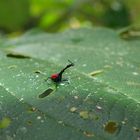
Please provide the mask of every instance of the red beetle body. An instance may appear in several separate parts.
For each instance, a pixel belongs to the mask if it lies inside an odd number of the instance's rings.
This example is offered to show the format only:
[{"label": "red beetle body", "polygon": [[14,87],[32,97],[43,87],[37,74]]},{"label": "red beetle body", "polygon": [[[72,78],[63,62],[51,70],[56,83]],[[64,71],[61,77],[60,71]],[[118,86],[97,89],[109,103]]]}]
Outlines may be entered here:
[{"label": "red beetle body", "polygon": [[52,77],[51,78],[52,80],[56,79],[59,75],[60,74],[54,74],[50,76]]},{"label": "red beetle body", "polygon": [[61,82],[61,78],[60,78],[59,74],[52,74],[54,75],[50,75],[52,76],[50,77],[52,81],[57,83],[60,82]]}]

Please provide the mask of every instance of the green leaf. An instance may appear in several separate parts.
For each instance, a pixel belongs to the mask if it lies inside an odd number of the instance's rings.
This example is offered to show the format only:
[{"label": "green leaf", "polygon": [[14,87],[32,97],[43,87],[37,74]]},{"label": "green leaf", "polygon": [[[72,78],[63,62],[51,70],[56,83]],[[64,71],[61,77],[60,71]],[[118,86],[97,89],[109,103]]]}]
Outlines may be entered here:
[{"label": "green leaf", "polygon": [[7,31],[11,31],[21,29],[21,27],[23,27],[29,19],[29,13],[30,15],[29,8],[29,1],[27,0],[12,0],[4,1],[6,0],[1,0],[0,3],[0,28],[5,29]]},{"label": "green leaf", "polygon": [[[36,140],[41,139],[61,139],[65,138],[66,139],[71,136],[75,139],[84,139],[84,135],[82,135],[77,131],[73,131],[73,129],[69,127],[65,126],[64,126],[63,122],[55,121],[53,118],[30,105],[21,100],[17,100],[17,98],[12,95],[2,87],[0,87],[0,110],[1,114],[0,118],[3,117],[1,122],[0,123],[0,139],[4,140],[8,139],[13,140],[26,139],[30,140],[32,139]],[[56,130],[57,128],[57,132],[56,134]],[[65,133],[65,135],[62,134]]]},{"label": "green leaf", "polygon": [[[65,130],[62,130],[60,136],[58,129],[49,131],[50,135],[42,138],[40,134],[36,132],[36,136],[43,139],[52,139],[48,136],[57,136],[57,139],[66,139],[67,133],[65,132],[71,133],[67,139],[77,139],[118,140],[137,140],[140,134],[139,130],[140,128],[140,99],[139,92],[140,90],[139,85],[140,81],[139,62],[139,41],[134,42],[122,40],[116,32],[106,29],[98,28],[96,29],[83,29],[67,31],[63,33],[53,34],[38,33],[34,34],[26,34],[19,38],[10,40],[4,43],[3,46],[8,47],[8,52],[1,52],[0,63],[1,67],[0,72],[0,82],[2,87],[7,90],[10,95],[15,97],[19,101],[23,100],[24,104],[28,104],[43,113],[47,119],[47,116],[55,122],[59,122]],[[52,74],[60,71],[65,65],[66,65],[68,58],[75,63],[75,67],[65,73],[64,76],[69,78],[70,83],[61,84],[56,88],[54,83],[45,82],[45,79]],[[42,130],[43,135],[45,135],[43,127]],[[65,127],[71,130],[71,131],[65,129]],[[46,128],[47,131],[50,128]]]}]

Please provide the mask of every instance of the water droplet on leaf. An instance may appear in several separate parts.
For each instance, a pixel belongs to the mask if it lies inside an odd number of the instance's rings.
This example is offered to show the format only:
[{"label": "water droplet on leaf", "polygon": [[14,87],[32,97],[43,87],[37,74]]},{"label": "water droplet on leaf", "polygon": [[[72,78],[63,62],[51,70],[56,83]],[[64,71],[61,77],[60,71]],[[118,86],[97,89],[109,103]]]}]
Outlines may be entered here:
[{"label": "water droplet on leaf", "polygon": [[90,132],[84,131],[84,135],[86,135],[88,137],[93,137],[94,135],[94,133]]},{"label": "water droplet on leaf", "polygon": [[102,110],[102,107],[98,105],[96,105],[96,109],[98,110]]},{"label": "water droplet on leaf", "polygon": [[37,116],[37,119],[40,120],[41,118],[41,116]]},{"label": "water droplet on leaf", "polygon": [[76,107],[72,107],[71,109],[70,107],[70,112],[76,112],[77,108]]}]

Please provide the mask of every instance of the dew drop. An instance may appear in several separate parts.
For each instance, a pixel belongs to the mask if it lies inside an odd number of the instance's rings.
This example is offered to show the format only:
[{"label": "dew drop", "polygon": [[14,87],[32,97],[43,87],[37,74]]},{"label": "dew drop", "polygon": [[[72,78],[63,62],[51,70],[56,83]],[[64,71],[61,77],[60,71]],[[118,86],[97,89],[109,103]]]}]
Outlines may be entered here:
[{"label": "dew drop", "polygon": [[57,122],[60,124],[62,124],[64,122],[60,120],[60,121]]},{"label": "dew drop", "polygon": [[9,91],[9,88],[6,88],[7,91]]},{"label": "dew drop", "polygon": [[78,96],[74,96],[74,99],[78,99]]},{"label": "dew drop", "polygon": [[128,119],[126,117],[121,123],[124,125],[127,123]]},{"label": "dew drop", "polygon": [[41,116],[37,116],[37,119],[40,120],[41,118]]},{"label": "dew drop", "polygon": [[22,75],[18,74],[15,76],[19,77]]},{"label": "dew drop", "polygon": [[133,75],[137,76],[139,74],[137,72],[133,72]]},{"label": "dew drop", "polygon": [[71,113],[76,112],[77,108],[75,107],[71,107],[70,110],[70,112],[73,112]]},{"label": "dew drop", "polygon": [[94,133],[90,132],[84,131],[84,133],[82,133],[88,137],[93,137],[94,135]]},{"label": "dew drop", "polygon": [[81,80],[81,77],[78,77],[78,80]]},{"label": "dew drop", "polygon": [[88,65],[86,64],[84,64],[81,66],[85,67]]},{"label": "dew drop", "polygon": [[19,101],[23,101],[25,99],[23,97],[19,99]]},{"label": "dew drop", "polygon": [[59,84],[62,85],[62,86],[66,84],[64,82]]},{"label": "dew drop", "polygon": [[102,110],[102,107],[98,105],[96,105],[96,109],[98,110]]}]

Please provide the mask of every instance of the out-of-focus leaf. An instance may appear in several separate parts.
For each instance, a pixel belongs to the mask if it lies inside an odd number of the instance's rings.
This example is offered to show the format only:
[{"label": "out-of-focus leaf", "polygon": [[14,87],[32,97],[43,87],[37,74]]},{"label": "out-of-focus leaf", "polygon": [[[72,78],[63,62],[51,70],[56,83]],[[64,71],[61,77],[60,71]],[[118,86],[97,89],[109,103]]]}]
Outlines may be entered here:
[{"label": "out-of-focus leaf", "polygon": [[15,31],[22,28],[27,22],[29,19],[29,10],[30,12],[29,8],[30,4],[29,6],[29,1],[27,0],[1,0],[0,3],[0,28],[5,30],[8,31]]}]

